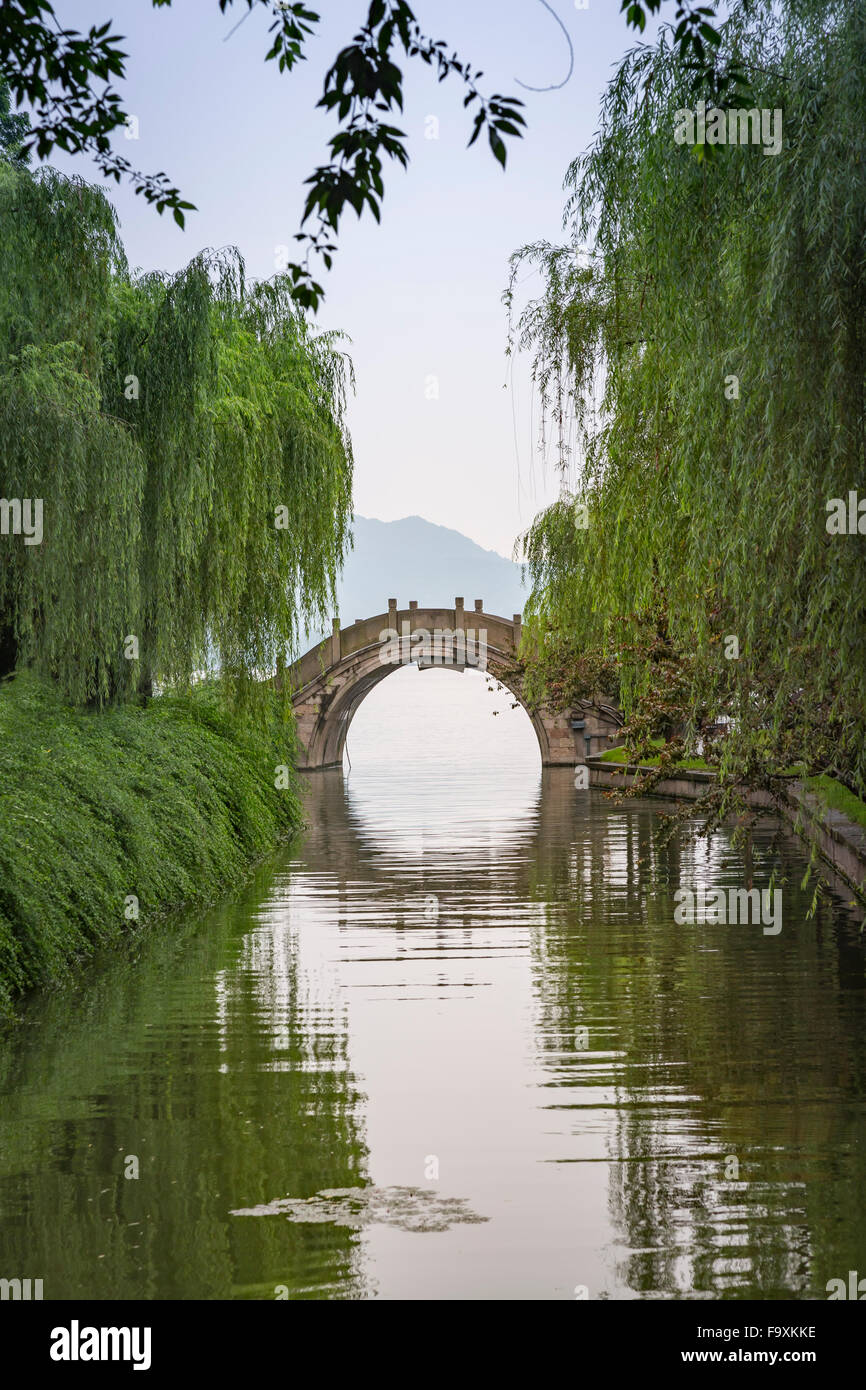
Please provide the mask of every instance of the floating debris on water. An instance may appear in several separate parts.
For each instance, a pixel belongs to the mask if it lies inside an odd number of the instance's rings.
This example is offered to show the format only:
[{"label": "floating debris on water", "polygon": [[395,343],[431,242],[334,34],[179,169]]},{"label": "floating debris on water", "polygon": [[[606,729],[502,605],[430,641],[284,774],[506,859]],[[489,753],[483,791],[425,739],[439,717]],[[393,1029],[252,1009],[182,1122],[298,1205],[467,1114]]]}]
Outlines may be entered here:
[{"label": "floating debris on water", "polygon": [[338,1189],[325,1189],[307,1199],[286,1197],[253,1207],[233,1210],[231,1214],[237,1216],[257,1216],[284,1215],[290,1220],[305,1223],[332,1223],[337,1225],[358,1228],[374,1224],[383,1224],[410,1231],[444,1231],[454,1224],[481,1223],[489,1219],[472,1211],[463,1198],[442,1198],[429,1189],[395,1186],[382,1188],[372,1186]]}]

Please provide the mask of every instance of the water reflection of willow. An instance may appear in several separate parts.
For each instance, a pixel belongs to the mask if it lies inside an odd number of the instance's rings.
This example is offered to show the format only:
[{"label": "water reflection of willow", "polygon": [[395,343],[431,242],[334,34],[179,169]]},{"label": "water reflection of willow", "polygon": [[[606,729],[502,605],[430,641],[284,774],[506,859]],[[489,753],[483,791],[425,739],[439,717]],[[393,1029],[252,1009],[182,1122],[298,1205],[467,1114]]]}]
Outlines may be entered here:
[{"label": "water reflection of willow", "polygon": [[[544,800],[535,891],[547,900],[546,925],[534,942],[540,1047],[576,1127],[603,1116],[606,1151],[591,1156],[610,1163],[609,1203],[621,1240],[619,1282],[637,1292],[670,1296],[824,1296],[827,1278],[862,1261],[866,1235],[862,1198],[866,1185],[864,957],[855,919],[842,903],[827,900],[810,921],[811,888],[801,887],[805,858],[797,842],[776,839],[773,826],[759,827],[751,844],[737,848],[726,830],[695,843],[680,837],[659,848],[657,803],[612,804],[599,798],[575,819],[570,782],[557,775]],[[765,937],[758,927],[677,926],[673,919],[673,892],[678,884],[767,885],[772,869],[784,884],[784,926],[779,938]]]},{"label": "water reflection of willow", "polygon": [[[45,1298],[274,1298],[277,1286],[289,1286],[294,1297],[361,1296],[366,1292],[357,1256],[357,1236],[341,1227],[300,1227],[280,1218],[240,1223],[228,1214],[232,1207],[271,1199],[278,1194],[310,1195],[322,1186],[352,1186],[362,1181],[366,1156],[360,1124],[361,1100],[347,1059],[345,1023],[332,1001],[317,995],[300,968],[289,924],[276,929],[256,911],[270,889],[273,870],[262,870],[241,900],[180,931],[154,931],[134,961],[115,960],[82,987],[34,1002],[20,1036],[9,1038],[0,1063],[0,1193],[2,1269],[45,1276]],[[126,1179],[127,1155],[138,1157],[140,1177]]]}]

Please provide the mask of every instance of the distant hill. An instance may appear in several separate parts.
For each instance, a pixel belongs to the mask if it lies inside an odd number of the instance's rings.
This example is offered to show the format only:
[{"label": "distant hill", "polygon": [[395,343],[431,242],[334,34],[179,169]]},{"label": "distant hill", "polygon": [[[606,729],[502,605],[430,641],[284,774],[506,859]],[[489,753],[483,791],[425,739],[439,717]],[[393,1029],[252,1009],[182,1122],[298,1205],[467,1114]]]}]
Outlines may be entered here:
[{"label": "distant hill", "polygon": [[[492,551],[486,550],[461,533],[414,516],[388,522],[356,515],[353,522],[354,548],[348,556],[338,590],[339,616],[343,627],[359,619],[387,611],[389,597],[396,597],[399,608],[407,608],[410,600],[417,600],[420,607],[453,607],[455,596],[462,596],[470,610],[478,597],[484,600],[484,611],[509,618],[522,611],[528,593],[521,583],[521,566]],[[325,634],[311,634],[308,646]]]}]

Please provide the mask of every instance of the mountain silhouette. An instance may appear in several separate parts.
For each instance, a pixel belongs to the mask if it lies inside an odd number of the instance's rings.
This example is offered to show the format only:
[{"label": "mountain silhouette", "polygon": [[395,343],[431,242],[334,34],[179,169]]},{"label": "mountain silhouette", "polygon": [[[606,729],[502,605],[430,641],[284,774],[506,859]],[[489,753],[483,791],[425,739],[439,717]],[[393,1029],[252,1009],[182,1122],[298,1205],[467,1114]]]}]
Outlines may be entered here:
[{"label": "mountain silhouette", "polygon": [[[407,608],[410,600],[417,600],[420,607],[453,608],[455,596],[463,596],[467,609],[473,609],[475,599],[484,599],[484,611],[509,618],[522,611],[528,592],[522,585],[521,566],[491,550],[486,550],[461,533],[416,516],[388,522],[356,515],[353,522],[354,548],[348,555],[338,587],[339,618],[344,628],[356,620],[387,611],[389,597],[397,598],[398,608]],[[322,638],[324,633],[310,633],[306,646]]]}]

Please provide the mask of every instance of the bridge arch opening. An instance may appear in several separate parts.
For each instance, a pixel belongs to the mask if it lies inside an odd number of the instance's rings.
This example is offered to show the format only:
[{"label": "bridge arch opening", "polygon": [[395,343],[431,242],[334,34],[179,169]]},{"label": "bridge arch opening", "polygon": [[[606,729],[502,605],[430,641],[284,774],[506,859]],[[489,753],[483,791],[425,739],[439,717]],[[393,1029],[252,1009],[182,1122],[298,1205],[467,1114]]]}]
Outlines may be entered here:
[{"label": "bridge arch opening", "polygon": [[[436,766],[444,772],[449,767],[506,762],[529,773],[538,771],[544,759],[529,715],[509,691],[482,672],[467,669],[462,673],[446,666],[439,669],[421,669],[411,666],[387,669],[385,675],[353,701],[341,742],[352,768],[375,763],[380,766],[409,759],[420,771]],[[331,751],[337,752],[336,740]]]}]

